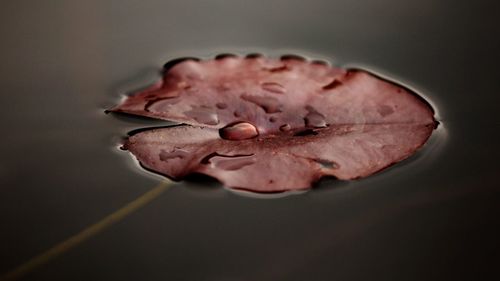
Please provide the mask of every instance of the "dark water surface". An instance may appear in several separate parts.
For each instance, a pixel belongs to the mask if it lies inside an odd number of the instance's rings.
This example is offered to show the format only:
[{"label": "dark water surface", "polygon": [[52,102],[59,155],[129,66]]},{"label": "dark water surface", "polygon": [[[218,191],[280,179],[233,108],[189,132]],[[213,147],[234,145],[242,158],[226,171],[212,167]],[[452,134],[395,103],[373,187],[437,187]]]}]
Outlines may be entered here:
[{"label": "dark water surface", "polygon": [[162,179],[136,167],[128,154],[115,148],[121,137],[131,130],[148,126],[162,126],[164,122],[105,115],[102,110],[116,103],[123,94],[145,86],[159,78],[158,71],[164,62],[182,56],[208,57],[223,52],[261,52],[271,55],[294,53],[350,66],[362,66],[399,80],[423,94],[437,107],[440,127],[424,150],[405,162],[369,178],[350,182],[325,181],[308,193],[276,199],[256,199],[229,192],[213,181],[183,182],[175,185],[150,204],[94,237],[25,276],[27,280],[427,280],[483,280],[489,275],[499,278],[500,251],[499,116],[499,59],[500,11],[494,1],[326,1],[4,1],[0,13],[0,68],[2,140],[0,164],[0,273],[5,273],[111,213],[157,185]]}]

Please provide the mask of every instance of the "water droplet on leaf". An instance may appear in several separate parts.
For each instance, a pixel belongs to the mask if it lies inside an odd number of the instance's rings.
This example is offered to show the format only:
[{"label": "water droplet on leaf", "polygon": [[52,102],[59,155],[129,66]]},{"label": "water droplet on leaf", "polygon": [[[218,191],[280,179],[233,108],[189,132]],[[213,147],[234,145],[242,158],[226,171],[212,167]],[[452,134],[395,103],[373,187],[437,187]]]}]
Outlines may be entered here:
[{"label": "water droplet on leaf", "polygon": [[281,104],[277,98],[271,97],[247,95],[246,94],[241,96],[242,99],[255,104],[259,106],[267,113],[274,113],[281,112],[282,105]]},{"label": "water droplet on leaf", "polygon": [[162,149],[159,155],[160,160],[163,161],[168,161],[169,159],[180,158],[180,159],[184,158],[190,154],[186,151],[181,149],[174,149],[173,151],[169,152],[166,151]]},{"label": "water droplet on leaf", "polygon": [[333,79],[333,81],[326,85],[322,87],[324,90],[328,90],[333,89],[341,85],[342,83],[336,79]]},{"label": "water droplet on leaf", "polygon": [[318,135],[318,132],[315,131],[311,129],[304,129],[306,130],[301,130],[297,132],[295,132],[294,136],[302,137],[309,136]]},{"label": "water droplet on leaf", "polygon": [[259,135],[257,128],[253,125],[249,123],[245,122],[238,122],[240,123],[231,124],[219,130],[219,132],[220,136],[224,139],[231,140],[243,140],[253,138]]},{"label": "water droplet on leaf", "polygon": [[321,168],[328,169],[338,169],[340,167],[339,164],[333,161],[322,159],[315,159],[314,161],[318,163],[323,167]]},{"label": "water droplet on leaf", "polygon": [[265,91],[278,94],[283,94],[287,91],[286,90],[281,84],[274,82],[265,82],[261,84],[261,88]]},{"label": "water droplet on leaf", "polygon": [[148,101],[145,106],[144,110],[148,112],[163,112],[168,111],[168,108],[172,105],[177,104],[180,100],[177,95],[176,97],[173,97],[159,98]]},{"label": "water droplet on leaf", "polygon": [[281,130],[279,131],[285,132],[289,131],[291,128],[292,127],[288,124],[283,124],[285,125],[281,125],[279,129]]},{"label": "water droplet on leaf", "polygon": [[318,128],[322,127],[326,127],[327,125],[325,120],[325,116],[320,113],[310,106],[307,106],[306,109],[308,110],[308,114],[306,115],[304,119],[307,127],[312,127]]},{"label": "water droplet on leaf", "polygon": [[227,104],[223,103],[217,103],[216,106],[218,109],[226,109],[227,108]]},{"label": "water droplet on leaf", "polygon": [[234,171],[253,164],[257,162],[257,158],[252,154],[252,155],[227,156],[225,155],[216,155],[208,159],[208,162],[216,168],[228,171]]},{"label": "water droplet on leaf", "polygon": [[194,107],[189,111],[184,112],[185,115],[190,117],[199,122],[202,123],[209,125],[217,125],[219,122],[217,114],[213,109],[206,107],[200,106],[202,107]]}]

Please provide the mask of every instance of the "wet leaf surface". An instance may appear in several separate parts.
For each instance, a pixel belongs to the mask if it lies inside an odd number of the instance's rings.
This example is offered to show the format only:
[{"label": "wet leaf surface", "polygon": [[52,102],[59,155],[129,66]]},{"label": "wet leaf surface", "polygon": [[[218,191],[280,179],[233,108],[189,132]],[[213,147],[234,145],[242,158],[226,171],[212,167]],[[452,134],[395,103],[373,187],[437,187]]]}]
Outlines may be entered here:
[{"label": "wet leaf surface", "polygon": [[365,177],[408,157],[426,142],[436,125],[432,108],[423,99],[407,89],[362,70],[349,70],[309,61],[296,56],[285,56],[280,59],[272,59],[259,56],[240,57],[227,55],[210,60],[180,59],[166,64],[163,79],[148,89],[127,98],[112,111],[174,121],[185,125],[139,132],[127,139],[123,147],[133,153],[144,167],[178,180],[192,173],[200,173],[213,176],[229,187],[260,192],[274,192],[305,189],[323,176],[332,176],[345,180]]}]

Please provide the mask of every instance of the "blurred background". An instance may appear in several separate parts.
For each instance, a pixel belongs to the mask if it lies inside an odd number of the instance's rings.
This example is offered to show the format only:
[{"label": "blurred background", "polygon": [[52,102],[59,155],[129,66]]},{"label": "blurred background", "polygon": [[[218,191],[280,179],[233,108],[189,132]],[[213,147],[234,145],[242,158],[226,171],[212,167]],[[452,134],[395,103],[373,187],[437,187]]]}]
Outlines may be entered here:
[{"label": "blurred background", "polygon": [[32,270],[24,272],[23,280],[454,280],[500,280],[500,219],[499,149],[500,125],[499,61],[500,9],[495,1],[400,0],[358,1],[336,0],[198,1],[190,0],[168,1],[25,1],[2,1],[0,12],[0,67],[2,144],[0,152],[0,276],[8,272],[127,204],[157,185],[163,179],[141,170],[127,153],[116,149],[121,139],[129,130],[165,124],[154,120],[105,115],[104,110],[119,101],[120,96],[157,81],[163,62],[183,56],[209,58],[219,53],[263,53],[270,56],[293,53],[346,66],[361,66],[399,81],[423,94],[436,108],[441,125],[421,152],[393,168],[365,179],[348,182],[325,180],[305,194],[273,199],[257,199],[232,193],[211,179],[176,183],[149,204],[67,252]]}]

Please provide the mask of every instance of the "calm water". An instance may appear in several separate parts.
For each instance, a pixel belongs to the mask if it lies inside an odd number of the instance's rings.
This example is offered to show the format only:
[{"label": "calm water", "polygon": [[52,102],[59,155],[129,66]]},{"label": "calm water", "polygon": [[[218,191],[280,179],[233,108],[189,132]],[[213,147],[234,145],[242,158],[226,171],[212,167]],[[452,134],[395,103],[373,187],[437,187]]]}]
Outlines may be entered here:
[{"label": "calm water", "polygon": [[26,280],[437,280],[480,280],[488,274],[495,274],[500,260],[500,199],[498,178],[500,152],[497,147],[500,131],[498,80],[500,17],[498,5],[477,1],[462,4],[455,1],[326,1],[210,1],[25,1],[3,3],[0,15],[0,74],[3,134],[0,163],[0,272],[6,272],[123,206],[157,185],[161,178],[138,168],[127,153],[116,149],[121,137],[133,129],[169,124],[159,121],[104,115],[103,110],[117,103],[121,96],[156,81],[163,62],[185,56],[207,57],[224,52],[246,53],[259,52],[271,55],[295,53],[352,67],[363,67],[402,82],[426,97],[438,111],[438,119],[442,123],[424,150],[408,160],[372,177],[353,182],[323,181],[313,192],[266,200],[236,194],[207,179],[178,183],[150,204],[93,238],[27,275]]}]

